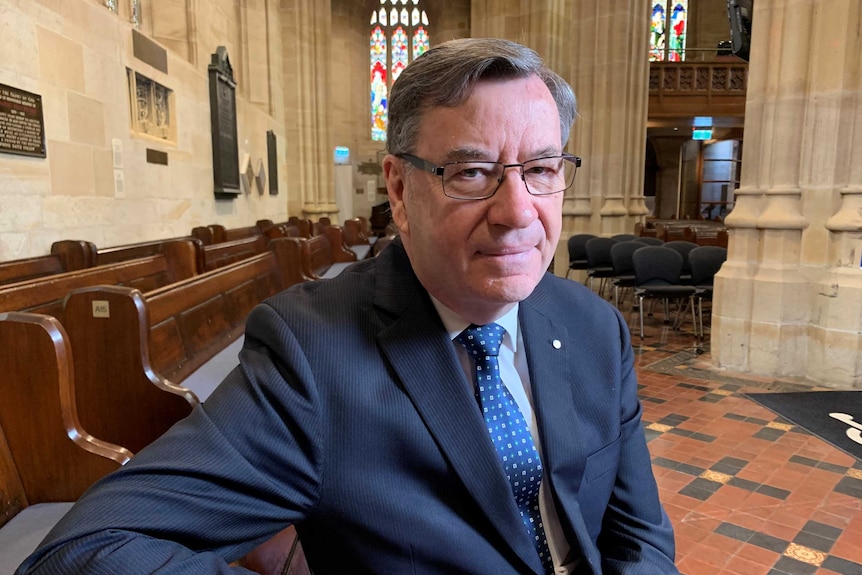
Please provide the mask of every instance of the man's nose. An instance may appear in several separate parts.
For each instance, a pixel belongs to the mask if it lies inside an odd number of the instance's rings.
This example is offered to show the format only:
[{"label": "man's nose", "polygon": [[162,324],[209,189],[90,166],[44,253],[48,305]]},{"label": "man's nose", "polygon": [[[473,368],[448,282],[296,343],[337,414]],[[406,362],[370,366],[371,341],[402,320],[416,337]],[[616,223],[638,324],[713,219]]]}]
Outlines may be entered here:
[{"label": "man's nose", "polygon": [[513,228],[524,228],[531,224],[538,216],[538,212],[534,204],[535,197],[530,194],[523,176],[523,166],[508,166],[504,171],[497,192],[489,199],[491,203],[487,216],[489,223],[507,226]]}]

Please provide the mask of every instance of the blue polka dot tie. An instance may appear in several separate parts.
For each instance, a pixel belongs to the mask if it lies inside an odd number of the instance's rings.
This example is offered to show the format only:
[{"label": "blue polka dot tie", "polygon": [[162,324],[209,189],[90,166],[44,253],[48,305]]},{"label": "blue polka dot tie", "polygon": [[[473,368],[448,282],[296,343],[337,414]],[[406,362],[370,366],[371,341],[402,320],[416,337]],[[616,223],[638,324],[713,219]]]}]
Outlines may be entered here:
[{"label": "blue polka dot tie", "polygon": [[477,392],[490,437],[501,460],[523,522],[529,535],[533,539],[546,573],[553,573],[553,566],[539,510],[539,490],[542,478],[542,465],[530,432],[529,427],[515,401],[502,381],[499,370],[498,353],[506,330],[495,323],[482,326],[471,325],[455,338],[467,350],[475,365]]}]

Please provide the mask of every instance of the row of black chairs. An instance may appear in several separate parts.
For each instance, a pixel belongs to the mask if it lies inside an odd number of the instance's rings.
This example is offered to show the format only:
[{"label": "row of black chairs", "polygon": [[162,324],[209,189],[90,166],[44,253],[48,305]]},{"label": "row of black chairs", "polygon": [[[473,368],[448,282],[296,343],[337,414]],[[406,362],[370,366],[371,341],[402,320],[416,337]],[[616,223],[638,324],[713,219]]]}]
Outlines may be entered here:
[{"label": "row of black chairs", "polygon": [[673,323],[677,329],[686,313],[690,308],[696,339],[701,340],[704,334],[703,313],[703,300],[711,301],[714,276],[726,259],[727,249],[715,246],[699,246],[693,242],[681,241],[664,242],[659,239],[623,234],[607,238],[586,234],[578,234],[569,238],[569,270],[586,270],[589,288],[593,288],[594,279],[600,280],[598,293],[604,297],[606,287],[613,286],[613,298],[615,305],[620,306],[620,294],[628,290],[633,291],[632,306],[637,300],[640,318],[640,337],[644,338],[644,300],[660,300],[664,306],[665,320],[669,324],[669,301],[677,303],[677,316]]},{"label": "row of black chairs", "polygon": [[[686,258],[679,252],[664,246],[648,246],[634,250],[631,255],[633,270],[633,299],[637,297],[640,316],[640,337],[644,339],[644,300],[659,300],[663,302],[666,321],[669,317],[668,310],[670,301],[677,302],[677,317],[673,324],[677,329],[686,310],[691,310],[696,340],[702,340],[704,336],[703,311],[703,301],[712,301],[714,278],[727,257],[727,248],[715,246],[697,246],[689,251]],[[682,273],[686,263],[689,269],[688,277],[684,277]]]}]

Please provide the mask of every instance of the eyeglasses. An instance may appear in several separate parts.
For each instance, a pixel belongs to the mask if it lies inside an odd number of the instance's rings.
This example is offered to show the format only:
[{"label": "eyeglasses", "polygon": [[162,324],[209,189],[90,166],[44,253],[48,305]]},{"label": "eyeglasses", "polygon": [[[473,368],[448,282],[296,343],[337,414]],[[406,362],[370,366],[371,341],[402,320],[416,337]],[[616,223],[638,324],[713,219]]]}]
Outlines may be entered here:
[{"label": "eyeglasses", "polygon": [[461,200],[480,200],[492,197],[496,193],[504,178],[506,168],[519,168],[520,176],[530,194],[538,196],[555,194],[567,190],[573,183],[577,168],[581,166],[582,158],[568,154],[538,158],[521,163],[505,164],[498,162],[479,161],[453,162],[438,166],[414,155],[405,153],[395,155],[407,161],[415,167],[441,177],[444,194],[448,197]]}]

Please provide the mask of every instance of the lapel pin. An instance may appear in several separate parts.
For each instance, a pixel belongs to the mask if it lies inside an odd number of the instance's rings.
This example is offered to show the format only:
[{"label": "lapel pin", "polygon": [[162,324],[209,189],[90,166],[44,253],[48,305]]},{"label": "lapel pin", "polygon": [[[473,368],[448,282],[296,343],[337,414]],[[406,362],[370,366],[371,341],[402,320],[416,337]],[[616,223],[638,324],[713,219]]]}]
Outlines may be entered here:
[{"label": "lapel pin", "polygon": [[552,342],[552,346],[556,349],[560,349],[562,346],[560,340],[554,339]]}]

